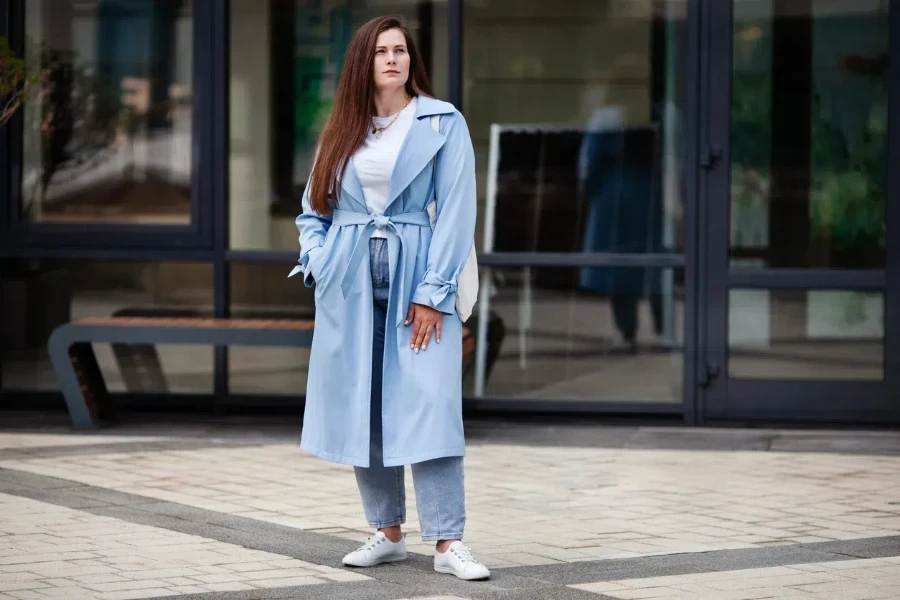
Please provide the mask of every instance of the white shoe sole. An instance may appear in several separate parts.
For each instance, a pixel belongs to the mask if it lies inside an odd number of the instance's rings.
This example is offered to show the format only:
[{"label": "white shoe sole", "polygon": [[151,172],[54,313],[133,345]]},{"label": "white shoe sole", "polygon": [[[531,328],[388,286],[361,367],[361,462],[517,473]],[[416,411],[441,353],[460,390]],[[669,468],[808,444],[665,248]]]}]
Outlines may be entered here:
[{"label": "white shoe sole", "polygon": [[406,554],[401,556],[387,557],[378,561],[373,563],[363,564],[354,563],[350,562],[342,561],[342,565],[345,566],[361,568],[367,568],[376,566],[381,564],[385,564],[404,561],[408,558]]},{"label": "white shoe sole", "polygon": [[481,580],[486,580],[490,578],[490,574],[486,575],[471,575],[467,576],[458,574],[452,567],[439,566],[435,565],[434,570],[439,573],[451,574],[462,580],[470,581]]}]

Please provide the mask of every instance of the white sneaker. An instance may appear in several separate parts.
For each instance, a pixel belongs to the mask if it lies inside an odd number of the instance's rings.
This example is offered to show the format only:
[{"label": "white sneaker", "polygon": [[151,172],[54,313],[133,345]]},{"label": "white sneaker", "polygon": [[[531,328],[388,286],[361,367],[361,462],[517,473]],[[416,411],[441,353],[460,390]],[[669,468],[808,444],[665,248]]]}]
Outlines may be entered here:
[{"label": "white sneaker", "polygon": [[463,580],[471,580],[486,579],[490,577],[490,570],[476,560],[469,549],[460,540],[452,543],[447,551],[443,554],[435,551],[434,560],[434,568],[435,572],[452,574]]},{"label": "white sneaker", "polygon": [[342,561],[344,566],[371,567],[380,564],[401,561],[407,559],[405,537],[395,543],[388,539],[383,532],[377,532],[373,537],[369,538],[367,542],[358,549],[345,556]]}]

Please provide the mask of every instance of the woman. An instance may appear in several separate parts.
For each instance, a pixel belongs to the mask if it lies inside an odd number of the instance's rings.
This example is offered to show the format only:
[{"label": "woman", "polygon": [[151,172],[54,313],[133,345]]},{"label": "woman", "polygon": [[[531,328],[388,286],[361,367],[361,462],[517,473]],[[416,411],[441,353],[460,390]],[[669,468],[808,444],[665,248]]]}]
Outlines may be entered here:
[{"label": "woman", "polygon": [[[345,565],[366,567],[407,558],[401,526],[405,521],[404,465],[411,463],[423,540],[435,541],[434,569],[465,579],[486,579],[490,574],[461,542],[465,521],[463,473],[464,440],[461,407],[462,325],[454,307],[457,280],[472,244],[476,219],[474,152],[465,120],[453,106],[433,98],[419,52],[399,17],[381,17],[362,26],[350,42],[332,113],[319,139],[313,169],[302,201],[303,211],[297,218],[302,255],[292,274],[303,272],[306,285],[315,284],[316,313],[301,446],[307,452],[337,463],[353,464],[367,519],[377,532],[366,544],[342,559]],[[426,209],[436,199],[436,222],[432,230]],[[432,127],[432,116],[438,116],[438,132]]]}]

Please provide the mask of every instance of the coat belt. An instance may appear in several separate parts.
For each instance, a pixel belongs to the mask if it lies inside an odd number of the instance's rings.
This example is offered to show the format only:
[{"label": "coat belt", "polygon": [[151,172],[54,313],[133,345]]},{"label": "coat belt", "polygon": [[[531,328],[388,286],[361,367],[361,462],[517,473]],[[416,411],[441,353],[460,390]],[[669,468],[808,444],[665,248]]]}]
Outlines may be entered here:
[{"label": "coat belt", "polygon": [[[352,253],[341,282],[341,289],[345,300],[349,294],[355,281],[357,273],[363,261],[369,253],[368,241],[375,229],[389,232],[389,244],[392,238],[396,239],[399,244],[399,264],[394,273],[399,273],[397,284],[399,296],[405,304],[409,299],[405,292],[405,266],[406,258],[404,250],[404,237],[397,225],[401,224],[422,227],[430,227],[428,212],[423,211],[411,212],[388,216],[384,215],[377,216],[351,211],[335,209],[332,216],[332,226],[344,227],[362,225],[363,227]],[[397,327],[406,318],[405,310],[401,311],[398,306]]]}]

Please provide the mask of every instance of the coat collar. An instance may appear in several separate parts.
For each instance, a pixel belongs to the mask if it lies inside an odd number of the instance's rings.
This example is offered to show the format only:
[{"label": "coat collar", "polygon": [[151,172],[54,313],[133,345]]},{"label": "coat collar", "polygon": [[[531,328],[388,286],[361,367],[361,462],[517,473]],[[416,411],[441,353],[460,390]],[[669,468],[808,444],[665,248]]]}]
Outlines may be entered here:
[{"label": "coat collar", "polygon": [[[402,144],[391,178],[387,203],[388,208],[434,157],[446,141],[446,137],[431,128],[430,116],[451,114],[457,111],[452,104],[433,98],[421,95],[417,99],[417,107],[415,117]],[[366,206],[361,184],[351,158],[346,166],[341,183],[344,192],[353,197],[358,203],[357,211],[366,212]]]},{"label": "coat collar", "polygon": [[429,117],[435,115],[451,114],[456,111],[455,107],[450,103],[431,97],[421,95],[418,96],[417,105],[416,118],[420,119],[425,116]]}]

